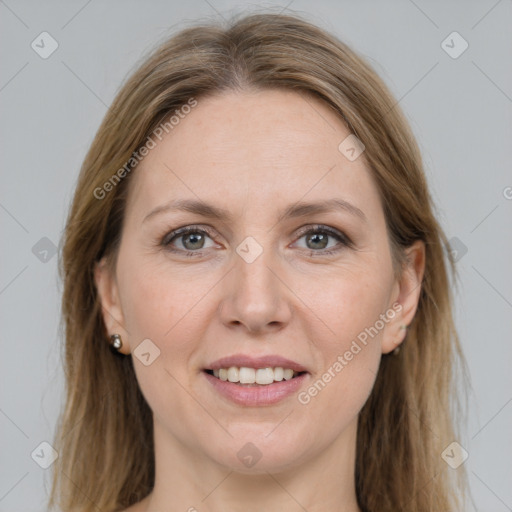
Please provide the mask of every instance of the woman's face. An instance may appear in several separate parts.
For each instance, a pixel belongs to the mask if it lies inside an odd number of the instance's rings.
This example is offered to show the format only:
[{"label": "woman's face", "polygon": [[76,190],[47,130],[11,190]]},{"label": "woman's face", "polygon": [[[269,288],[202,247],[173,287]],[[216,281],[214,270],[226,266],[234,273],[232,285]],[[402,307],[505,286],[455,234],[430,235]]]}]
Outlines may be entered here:
[{"label": "woman's face", "polygon": [[[422,275],[420,255],[416,265],[400,282],[395,280],[382,205],[364,159],[341,143],[350,133],[343,122],[321,101],[294,93],[274,90],[255,93],[226,93],[203,99],[159,142],[133,172],[115,275],[100,267],[96,275],[108,332],[122,334],[125,354],[131,353],[139,385],[154,414],[155,426],[163,437],[204,461],[248,472],[279,471],[309,461],[331,445],[353,440],[359,412],[371,392],[382,353],[392,351],[406,334],[399,327],[413,319]],[[236,355],[252,358],[280,356],[296,363],[308,372],[298,379],[245,387],[207,374],[216,360]],[[271,360],[261,363],[221,363],[220,367],[242,366],[259,368],[285,366]],[[195,208],[180,209],[176,202],[195,204]],[[193,227],[190,233],[172,233],[185,227]]]}]

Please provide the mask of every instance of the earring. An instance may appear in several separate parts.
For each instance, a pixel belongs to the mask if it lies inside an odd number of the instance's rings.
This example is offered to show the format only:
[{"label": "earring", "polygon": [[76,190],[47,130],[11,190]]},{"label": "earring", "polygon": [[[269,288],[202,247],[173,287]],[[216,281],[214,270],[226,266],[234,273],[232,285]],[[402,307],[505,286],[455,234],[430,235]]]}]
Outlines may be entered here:
[{"label": "earring", "polygon": [[[400,345],[396,347],[392,352],[393,355],[397,355],[400,351],[401,345]],[[407,330],[408,326],[404,324],[402,324],[401,326],[400,324],[400,329],[403,330]]]},{"label": "earring", "polygon": [[118,351],[119,351],[122,346],[122,342],[121,337],[119,334],[112,334],[110,338],[111,342],[110,343],[113,348]]}]

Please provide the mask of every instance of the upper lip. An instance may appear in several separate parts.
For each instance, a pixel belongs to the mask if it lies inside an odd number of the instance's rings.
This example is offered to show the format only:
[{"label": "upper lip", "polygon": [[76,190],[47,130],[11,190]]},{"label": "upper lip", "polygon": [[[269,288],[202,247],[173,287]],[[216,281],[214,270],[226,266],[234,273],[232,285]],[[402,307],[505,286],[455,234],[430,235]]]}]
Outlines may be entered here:
[{"label": "upper lip", "polygon": [[297,372],[307,372],[308,370],[302,365],[294,361],[278,355],[265,355],[257,357],[243,354],[236,354],[231,356],[221,358],[213,362],[205,369],[216,370],[223,368],[228,368],[233,366],[238,367],[260,368],[275,367],[289,368]]}]

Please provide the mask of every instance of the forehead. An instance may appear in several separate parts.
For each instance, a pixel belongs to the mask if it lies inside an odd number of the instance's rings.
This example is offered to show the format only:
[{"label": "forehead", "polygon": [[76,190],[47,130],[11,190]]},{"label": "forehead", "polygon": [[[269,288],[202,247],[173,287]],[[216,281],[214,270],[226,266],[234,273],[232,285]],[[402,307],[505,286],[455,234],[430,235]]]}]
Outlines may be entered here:
[{"label": "forehead", "polygon": [[249,207],[271,209],[274,205],[302,200],[315,200],[342,195],[343,199],[358,203],[369,203],[377,198],[377,192],[364,161],[364,156],[350,162],[339,150],[339,145],[351,133],[343,119],[319,99],[295,92],[279,90],[266,90],[255,92],[226,92],[205,98],[197,98],[197,105],[176,124],[154,147],[135,170],[128,208],[143,211],[170,200],[183,197],[198,199],[211,203],[239,205],[245,209]]}]

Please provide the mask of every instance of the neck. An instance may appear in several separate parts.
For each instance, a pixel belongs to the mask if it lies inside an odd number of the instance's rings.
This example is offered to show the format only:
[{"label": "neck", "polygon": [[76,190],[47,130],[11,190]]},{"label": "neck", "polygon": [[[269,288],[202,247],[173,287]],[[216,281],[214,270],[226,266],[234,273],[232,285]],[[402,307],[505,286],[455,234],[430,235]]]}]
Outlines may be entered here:
[{"label": "neck", "polygon": [[169,512],[219,512],[225,510],[236,512],[260,512],[264,510],[277,510],[287,512],[360,512],[356,499],[354,474],[357,421],[357,417],[334,442],[327,444],[324,449],[307,459],[297,461],[287,469],[273,471],[272,468],[255,471],[257,464],[252,468],[253,473],[242,473],[218,464],[203,453],[183,444],[158,423],[154,423],[156,476],[154,489],[145,501],[147,505],[144,510],[148,512],[164,511]]}]

